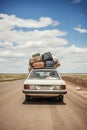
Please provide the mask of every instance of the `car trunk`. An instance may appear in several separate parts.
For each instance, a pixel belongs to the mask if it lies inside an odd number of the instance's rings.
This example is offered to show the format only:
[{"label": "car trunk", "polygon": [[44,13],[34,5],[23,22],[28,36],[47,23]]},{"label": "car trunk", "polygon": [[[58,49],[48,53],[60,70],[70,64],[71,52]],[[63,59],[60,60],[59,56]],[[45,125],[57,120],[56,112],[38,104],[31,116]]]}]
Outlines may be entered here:
[{"label": "car trunk", "polygon": [[38,80],[27,80],[26,79],[25,84],[38,85],[59,85],[64,84],[63,80],[57,80],[59,79],[54,80],[50,80],[46,79],[48,80],[42,80],[44,79],[40,80],[36,79]]},{"label": "car trunk", "polygon": [[28,80],[27,83],[28,84],[30,85],[30,89],[35,90],[57,90],[61,89],[61,84],[62,86],[63,82],[62,80]]}]

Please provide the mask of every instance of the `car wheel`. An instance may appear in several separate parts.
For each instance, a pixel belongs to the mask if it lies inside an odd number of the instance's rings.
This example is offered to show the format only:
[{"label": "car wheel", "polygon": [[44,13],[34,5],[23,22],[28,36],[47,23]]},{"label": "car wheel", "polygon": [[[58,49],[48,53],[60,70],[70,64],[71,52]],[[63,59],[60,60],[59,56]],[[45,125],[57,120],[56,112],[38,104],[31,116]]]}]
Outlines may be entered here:
[{"label": "car wheel", "polygon": [[63,102],[64,96],[60,95],[59,98],[59,102]]},{"label": "car wheel", "polygon": [[26,95],[25,96],[25,101],[28,102],[30,98],[30,96]]}]

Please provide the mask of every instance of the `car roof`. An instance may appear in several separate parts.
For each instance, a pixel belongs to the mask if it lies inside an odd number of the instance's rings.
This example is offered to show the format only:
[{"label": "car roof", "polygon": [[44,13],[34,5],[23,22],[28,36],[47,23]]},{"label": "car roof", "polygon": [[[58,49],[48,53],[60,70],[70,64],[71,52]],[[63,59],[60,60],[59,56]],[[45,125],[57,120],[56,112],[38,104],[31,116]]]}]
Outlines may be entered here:
[{"label": "car roof", "polygon": [[32,71],[34,71],[41,70],[39,71],[43,70],[46,71],[44,70],[49,71],[49,70],[52,71],[56,71],[58,69],[51,67],[49,68],[44,68],[36,69],[32,69]]}]

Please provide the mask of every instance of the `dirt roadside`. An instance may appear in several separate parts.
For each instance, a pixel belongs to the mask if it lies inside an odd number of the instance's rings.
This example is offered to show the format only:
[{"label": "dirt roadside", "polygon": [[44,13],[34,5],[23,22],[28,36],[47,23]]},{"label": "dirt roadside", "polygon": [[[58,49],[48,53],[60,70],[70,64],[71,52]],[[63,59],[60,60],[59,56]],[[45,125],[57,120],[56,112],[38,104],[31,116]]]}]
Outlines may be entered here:
[{"label": "dirt roadside", "polygon": [[84,89],[84,93],[83,90],[77,91],[73,85],[74,84],[67,83],[67,88],[68,92],[66,96],[65,94],[65,98],[64,103],[60,103],[53,101],[55,100],[41,99],[34,99],[27,104],[25,104],[24,100],[24,96],[22,92],[22,89],[24,80],[19,80],[17,81],[5,82],[1,82],[0,85],[0,130],[45,130],[69,130],[86,130],[87,128],[87,94]]},{"label": "dirt roadside", "polygon": [[66,82],[74,83],[74,84],[79,86],[83,89],[86,89],[87,91],[87,74],[82,74],[84,75],[80,74],[74,74],[70,75],[64,75],[66,76],[62,75],[63,80],[68,81]]}]

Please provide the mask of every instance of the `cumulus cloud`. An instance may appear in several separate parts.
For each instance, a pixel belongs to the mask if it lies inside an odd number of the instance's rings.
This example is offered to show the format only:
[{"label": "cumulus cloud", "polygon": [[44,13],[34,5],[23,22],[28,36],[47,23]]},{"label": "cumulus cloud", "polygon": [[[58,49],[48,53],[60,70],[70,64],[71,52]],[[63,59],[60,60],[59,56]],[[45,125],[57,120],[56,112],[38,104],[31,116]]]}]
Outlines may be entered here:
[{"label": "cumulus cloud", "polygon": [[30,28],[37,28],[46,27],[50,25],[52,26],[56,26],[60,24],[60,22],[58,21],[56,21],[52,19],[49,17],[40,17],[39,20],[29,19],[23,19],[19,18],[14,15],[0,14],[0,30],[4,30],[2,31],[14,28],[15,26],[18,27],[23,28],[21,27]]},{"label": "cumulus cloud", "polygon": [[52,38],[56,38],[62,36],[66,36],[67,34],[68,33],[58,30],[45,30],[41,31],[37,30],[24,32],[24,31],[11,30],[9,31],[4,31],[3,33],[3,30],[0,36],[0,38],[3,42],[3,40],[6,41],[4,40],[11,42],[21,42],[22,43],[30,41],[38,41],[36,40],[40,41],[44,39],[47,39],[45,40]]},{"label": "cumulus cloud", "polygon": [[[37,29],[33,29],[33,31],[29,30],[30,31],[23,31],[22,29],[23,27],[30,28],[40,28],[49,26],[49,25],[54,27],[55,26],[59,24],[59,22],[57,21],[55,21],[49,17],[40,17],[39,20],[29,19],[22,19],[18,18],[14,15],[0,14],[0,39],[2,43],[1,44],[3,45],[0,45],[5,47],[3,48],[18,48],[22,49],[20,48],[33,47],[38,47],[42,46],[44,47],[48,46],[48,43],[50,47],[50,45],[57,46],[64,45],[68,43],[68,41],[63,38],[61,38],[59,37],[66,36],[67,36],[67,33],[63,31],[56,29],[46,30],[48,29],[41,30],[41,31]],[[19,29],[19,30],[15,28],[15,26],[19,28],[21,27],[21,29]]]},{"label": "cumulus cloud", "polygon": [[[59,60],[61,64],[61,65],[60,69],[62,70],[63,68],[63,72],[75,71],[76,70],[77,71],[77,64],[79,68],[80,73],[87,69],[83,69],[83,67],[86,68],[87,64],[86,65],[87,57],[86,59],[87,53],[87,48],[81,48],[74,45],[74,44],[70,46],[66,46],[68,43],[66,37],[68,34],[67,32],[59,30],[60,29],[55,29],[54,26],[56,26],[60,24],[61,23],[49,17],[41,17],[37,20],[33,19],[25,19],[19,18],[14,15],[0,14],[0,72],[2,73],[6,73],[10,72],[14,73],[17,72],[21,73],[28,72],[28,65],[29,59],[33,53],[35,53],[39,52],[42,54],[47,51],[51,51],[53,55],[57,55],[56,56]],[[48,26],[51,26],[51,29],[47,29]],[[24,28],[28,29],[27,31],[22,29]],[[15,28],[18,27],[19,29]]]},{"label": "cumulus cloud", "polygon": [[74,72],[79,72],[77,73],[81,72],[85,73],[87,69],[87,48],[81,48],[74,45],[72,45],[68,47],[57,47],[53,48],[52,46],[47,46],[47,48],[41,47],[37,48],[35,47],[31,48],[29,47],[24,47],[24,49],[9,49],[9,51],[2,49],[0,51],[0,62],[1,66],[0,68],[1,72],[22,72],[20,73],[26,72],[27,74],[28,70],[28,65],[29,59],[32,55],[34,53],[40,52],[42,54],[47,51],[51,51],[52,54],[58,58],[60,63],[61,63],[61,65],[58,70],[60,71],[58,72],[66,72],[70,73],[69,72],[73,73]]},{"label": "cumulus cloud", "polygon": [[22,57],[26,54],[22,52],[23,53],[13,52],[10,50],[4,50],[0,52],[0,57]]},{"label": "cumulus cloud", "polygon": [[61,64],[61,65],[58,70],[61,72],[70,73],[87,73],[86,69],[87,71],[87,48],[81,48],[74,45],[72,45],[68,47],[61,47],[57,49],[56,49],[55,53],[56,51],[55,55],[56,53],[58,57]]},{"label": "cumulus cloud", "polygon": [[78,28],[73,28],[74,30],[79,32],[82,33],[87,33],[87,29],[82,29],[84,28],[76,27]]}]

